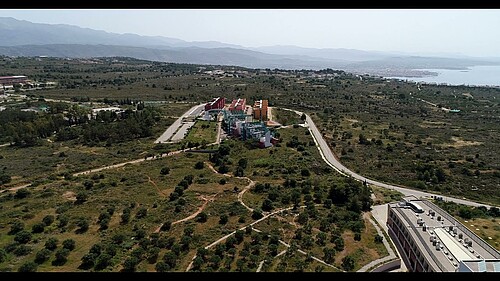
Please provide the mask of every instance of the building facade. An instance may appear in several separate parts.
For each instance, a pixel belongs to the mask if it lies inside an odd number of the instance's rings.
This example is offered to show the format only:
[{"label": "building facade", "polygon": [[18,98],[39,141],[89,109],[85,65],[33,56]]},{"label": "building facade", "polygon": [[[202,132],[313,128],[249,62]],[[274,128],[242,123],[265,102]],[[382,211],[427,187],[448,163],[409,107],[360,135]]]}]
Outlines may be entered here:
[{"label": "building facade", "polygon": [[446,212],[430,201],[418,199],[413,196],[409,196],[399,203],[388,204],[387,226],[389,235],[398,249],[409,271],[414,272],[442,272],[487,271],[500,272],[500,253],[494,248]]},{"label": "building facade", "polygon": [[243,99],[239,98],[234,100],[233,100],[230,106],[229,107],[229,111],[231,111],[233,113],[239,114],[239,113],[243,114],[246,108],[246,99]]},{"label": "building facade", "polygon": [[260,121],[267,121],[268,119],[268,100],[259,100],[255,102],[253,106],[253,118]]},{"label": "building facade", "polygon": [[223,109],[225,105],[225,98],[221,97],[215,97],[217,98],[213,98],[212,101],[209,102],[205,105],[204,110],[206,111],[216,109]]}]

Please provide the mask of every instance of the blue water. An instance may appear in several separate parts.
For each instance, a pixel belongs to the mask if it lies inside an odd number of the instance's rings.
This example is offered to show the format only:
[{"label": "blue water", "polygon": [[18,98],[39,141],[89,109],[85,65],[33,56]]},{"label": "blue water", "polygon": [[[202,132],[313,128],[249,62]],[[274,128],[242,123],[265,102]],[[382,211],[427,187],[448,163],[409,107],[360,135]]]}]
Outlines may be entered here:
[{"label": "blue water", "polygon": [[470,67],[466,70],[433,69],[419,69],[438,73],[438,76],[431,76],[415,78],[416,77],[386,77],[418,82],[436,83],[439,84],[443,83],[451,85],[487,86],[495,86],[500,87],[500,65],[498,66],[476,66]]}]

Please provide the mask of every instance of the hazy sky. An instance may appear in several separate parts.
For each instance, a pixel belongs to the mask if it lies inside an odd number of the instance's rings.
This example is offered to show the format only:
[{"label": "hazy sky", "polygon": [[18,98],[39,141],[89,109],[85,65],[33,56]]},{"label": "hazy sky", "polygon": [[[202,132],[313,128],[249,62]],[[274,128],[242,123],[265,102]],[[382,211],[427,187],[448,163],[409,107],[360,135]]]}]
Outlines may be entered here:
[{"label": "hazy sky", "polygon": [[348,48],[366,50],[410,52],[423,54],[436,53],[450,53],[477,56],[493,56],[500,57],[500,9],[268,9],[116,9],[32,10],[0,10],[0,17],[12,17],[39,23],[61,23],[118,33],[134,33],[142,35],[156,35],[177,38],[189,41],[218,41],[251,47],[275,45],[295,45],[305,47],[328,48]]}]

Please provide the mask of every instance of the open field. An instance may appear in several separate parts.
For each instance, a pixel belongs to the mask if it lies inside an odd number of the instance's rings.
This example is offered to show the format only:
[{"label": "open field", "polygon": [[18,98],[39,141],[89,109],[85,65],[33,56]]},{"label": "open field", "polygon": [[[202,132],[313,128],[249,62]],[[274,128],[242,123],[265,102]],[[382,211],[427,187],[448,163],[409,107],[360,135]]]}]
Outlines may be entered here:
[{"label": "open field", "polygon": [[[399,201],[402,195],[390,190],[371,188],[334,172],[323,160],[300,116],[279,107],[301,110],[310,115],[341,162],[354,171],[372,178],[413,188],[463,197],[498,206],[500,202],[498,147],[500,141],[498,100],[500,89],[452,87],[413,84],[369,78],[363,79],[341,72],[327,79],[313,78],[308,71],[260,70],[223,67],[230,74],[242,71],[240,75],[210,75],[200,72],[200,66],[159,63],[122,58],[97,60],[93,65],[75,60],[17,58],[16,64],[0,59],[0,75],[26,75],[33,79],[59,82],[59,88],[32,91],[25,98],[0,104],[13,111],[3,111],[0,138],[13,145],[0,145],[0,179],[10,178],[0,185],[0,220],[0,271],[17,271],[25,262],[36,261],[38,271],[185,271],[191,265],[191,271],[325,271],[356,271],[373,260],[387,255],[387,250],[375,240],[377,233],[367,219],[371,205]],[[271,130],[279,141],[274,147],[259,150],[253,142],[230,139],[209,147],[211,153],[183,152],[154,157],[187,148],[209,144],[216,141],[217,122],[197,120],[182,142],[168,144],[153,143],[186,109],[217,96],[246,98],[249,105],[259,99],[267,99],[273,108],[273,118],[284,126]],[[485,217],[474,208],[449,206],[449,212],[499,250],[498,218]],[[68,117],[84,116],[88,107],[97,103],[108,106],[123,106],[130,110],[125,117],[103,116],[97,121],[66,122]],[[74,173],[149,157],[154,159],[79,176],[70,176]],[[21,113],[20,109],[39,108],[44,106],[61,109],[37,114]],[[240,228],[244,229],[205,251],[204,247]],[[260,221],[251,228],[246,228],[262,216],[286,208],[293,208]],[[462,110],[458,113],[446,112],[420,100]],[[35,126],[49,126],[47,132],[36,132]],[[67,107],[48,99],[64,99]],[[47,245],[50,238],[56,238],[55,248]],[[12,191],[5,189],[27,185],[31,186]],[[6,113],[15,112],[17,121]]]}]

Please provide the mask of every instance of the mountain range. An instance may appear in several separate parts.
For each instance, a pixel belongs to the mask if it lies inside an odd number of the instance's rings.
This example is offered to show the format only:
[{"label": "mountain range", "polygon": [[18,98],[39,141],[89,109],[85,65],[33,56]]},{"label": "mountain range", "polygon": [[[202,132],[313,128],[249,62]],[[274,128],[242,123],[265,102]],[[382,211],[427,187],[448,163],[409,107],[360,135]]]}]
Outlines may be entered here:
[{"label": "mountain range", "polygon": [[238,45],[212,41],[187,41],[175,38],[159,36],[144,36],[128,33],[120,34],[63,24],[44,24],[31,22],[8,17],[0,17],[0,55],[11,56],[44,56],[80,58],[97,57],[113,57],[118,56],[165,62],[222,65],[233,65],[253,68],[308,69],[314,70],[327,68],[338,69],[356,73],[364,73],[383,76],[406,76],[419,75],[412,69],[435,69],[439,68],[462,69],[476,65],[500,65],[500,58],[482,58],[459,56],[440,57],[436,56],[422,56],[407,54],[349,49],[317,48],[307,48],[286,45],[255,47],[251,48]]}]

